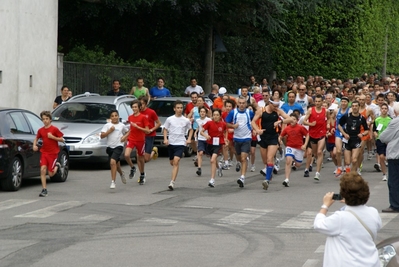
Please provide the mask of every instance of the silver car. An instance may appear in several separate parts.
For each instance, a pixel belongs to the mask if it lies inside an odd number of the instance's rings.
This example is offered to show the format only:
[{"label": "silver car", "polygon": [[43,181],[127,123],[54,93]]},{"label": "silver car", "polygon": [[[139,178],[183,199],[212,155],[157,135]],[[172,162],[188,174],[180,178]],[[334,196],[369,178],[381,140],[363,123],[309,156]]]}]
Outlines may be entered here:
[{"label": "silver car", "polygon": [[133,95],[113,96],[101,96],[97,94],[85,93],[85,94],[74,96],[69,101],[64,103],[59,106],[52,112],[53,124],[59,128],[64,134],[65,142],[69,150],[70,160],[73,161],[99,162],[108,162],[108,156],[106,153],[106,139],[101,139],[100,134],[102,127],[108,122],[111,110],[118,110],[121,121],[125,122],[132,113],[130,105],[133,99],[137,99]]}]

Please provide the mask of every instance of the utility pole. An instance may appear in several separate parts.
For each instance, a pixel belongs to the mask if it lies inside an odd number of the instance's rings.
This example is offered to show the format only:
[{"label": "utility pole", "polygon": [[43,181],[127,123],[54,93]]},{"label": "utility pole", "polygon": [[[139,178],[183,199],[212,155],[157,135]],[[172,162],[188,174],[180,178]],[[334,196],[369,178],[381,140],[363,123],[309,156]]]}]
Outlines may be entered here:
[{"label": "utility pole", "polygon": [[213,66],[214,62],[213,43],[213,27],[209,26],[207,35],[205,53],[205,80],[203,84],[205,93],[208,94],[211,92],[211,89],[213,81]]}]

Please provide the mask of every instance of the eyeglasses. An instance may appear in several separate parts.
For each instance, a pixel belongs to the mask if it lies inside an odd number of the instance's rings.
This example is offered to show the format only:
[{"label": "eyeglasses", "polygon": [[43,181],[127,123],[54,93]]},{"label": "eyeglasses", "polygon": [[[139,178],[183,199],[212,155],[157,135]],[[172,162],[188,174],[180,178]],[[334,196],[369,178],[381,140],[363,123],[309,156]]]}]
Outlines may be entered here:
[{"label": "eyeglasses", "polygon": [[269,95],[263,95],[263,97],[269,97]]}]

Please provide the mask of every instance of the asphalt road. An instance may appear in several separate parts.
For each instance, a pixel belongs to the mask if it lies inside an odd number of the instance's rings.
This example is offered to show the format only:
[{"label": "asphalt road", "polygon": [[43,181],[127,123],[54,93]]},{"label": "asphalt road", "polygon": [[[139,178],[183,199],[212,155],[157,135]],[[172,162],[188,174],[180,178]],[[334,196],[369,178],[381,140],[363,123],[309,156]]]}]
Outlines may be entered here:
[{"label": "asphalt road", "polygon": [[[258,173],[261,167],[260,158],[258,153],[256,172],[248,172],[245,187],[239,188],[236,181],[239,176],[233,168],[224,172],[224,177],[216,177],[216,188],[207,187],[210,172],[209,161],[205,160],[202,177],[198,177],[191,157],[182,159],[179,174],[174,192],[167,189],[170,179],[171,167],[167,158],[162,157],[146,165],[147,181],[145,185],[139,185],[136,178],[123,185],[118,177],[115,190],[110,189],[110,171],[102,167],[85,164],[73,165],[66,183],[48,183],[49,197],[38,198],[41,188],[39,178],[26,181],[18,192],[0,192],[0,266],[56,266],[60,267],[79,266],[283,266],[322,266],[325,237],[312,229],[314,217],[319,210],[324,194],[329,191],[339,191],[338,181],[333,174],[333,164],[324,160],[320,182],[315,182],[312,177],[303,178],[303,167],[292,173],[290,187],[286,188],[281,184],[284,179],[284,169],[274,176],[268,191],[263,190],[261,184],[263,177]],[[365,161],[362,175],[370,183],[371,195],[368,205],[381,209],[388,207],[388,192],[386,183],[381,180],[383,174],[375,172],[373,168],[374,160]],[[378,241],[398,234],[398,214],[380,214],[384,225],[378,236]],[[332,213],[343,206],[336,202],[330,209]],[[124,164],[123,168],[127,174],[129,167]]]}]

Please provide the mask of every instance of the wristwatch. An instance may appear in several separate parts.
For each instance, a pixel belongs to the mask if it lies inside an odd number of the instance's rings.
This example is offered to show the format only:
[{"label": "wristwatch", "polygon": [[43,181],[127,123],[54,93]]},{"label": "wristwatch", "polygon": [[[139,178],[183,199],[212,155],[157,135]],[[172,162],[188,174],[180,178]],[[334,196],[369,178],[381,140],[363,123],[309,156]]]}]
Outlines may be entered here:
[{"label": "wristwatch", "polygon": [[325,209],[328,210],[328,206],[323,204],[321,207],[321,209]]}]

